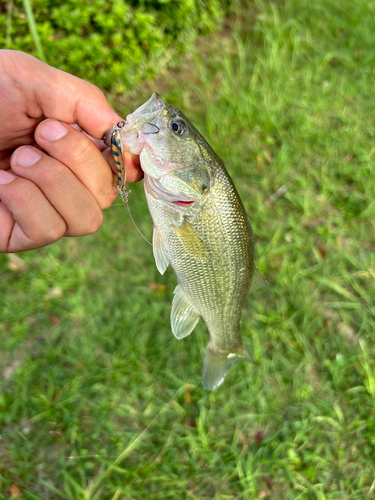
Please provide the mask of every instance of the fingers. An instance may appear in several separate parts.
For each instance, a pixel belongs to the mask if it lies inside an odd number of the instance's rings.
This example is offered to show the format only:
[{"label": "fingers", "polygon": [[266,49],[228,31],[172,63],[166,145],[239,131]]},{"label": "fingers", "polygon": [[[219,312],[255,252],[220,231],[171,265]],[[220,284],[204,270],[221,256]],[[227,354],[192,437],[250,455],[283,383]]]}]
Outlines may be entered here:
[{"label": "fingers", "polygon": [[[102,210],[111,205],[117,195],[117,180],[103,155],[94,142],[86,135],[69,125],[53,120],[45,120],[38,127],[35,133],[36,146],[22,146],[15,151],[11,158],[11,170],[0,171],[0,252],[13,252],[29,250],[49,244],[65,236],[79,236],[93,233],[101,226],[103,219]],[[132,159],[132,155],[128,153],[127,160],[129,167],[129,180],[138,180],[143,173]],[[112,153],[108,150],[107,155]]]},{"label": "fingers", "polygon": [[51,205],[37,186],[28,180],[17,177],[8,171],[0,171],[0,252],[14,252],[28,250],[41,247],[58,240],[63,236],[66,230],[65,221]]},{"label": "fingers", "polygon": [[[124,151],[124,156],[126,167],[126,181],[131,183],[139,181],[143,178],[143,172],[140,165],[139,155],[134,155],[128,151]],[[111,167],[115,175],[117,170],[113,157],[112,152],[110,148],[106,148],[103,152],[104,157]]]},{"label": "fingers", "polygon": [[[102,224],[103,218],[102,210],[94,196],[77,178],[67,166],[55,159],[36,149],[27,146],[18,149],[12,157],[12,168],[14,173],[36,185],[50,204],[65,222],[66,228],[63,236],[80,236],[97,231]],[[13,185],[18,184],[14,181]]]},{"label": "fingers", "polygon": [[[134,155],[128,151],[124,151],[124,157],[126,165],[126,176],[127,182],[133,183],[138,181],[143,178],[143,173],[140,162],[139,155]],[[108,163],[111,167],[115,175],[117,171],[114,161],[111,149],[107,147],[102,139],[96,139],[88,135],[88,136],[94,143],[103,154],[104,157]],[[75,124],[71,126],[77,130],[81,131],[80,127]]]},{"label": "fingers", "polygon": [[67,166],[74,175],[87,190],[93,195],[101,209],[106,208],[111,205],[117,195],[116,182],[115,177],[107,162],[97,147],[87,136],[68,125],[54,120],[46,120],[37,127],[35,134],[35,139],[37,143],[46,153],[59,162]]},{"label": "fingers", "polygon": [[[121,119],[111,107],[99,89],[85,81],[51,67],[22,52],[2,50],[0,61],[0,76],[3,80],[3,87],[13,89],[5,95],[2,111],[6,110],[4,125],[12,124],[3,131],[0,155],[0,251],[21,251],[39,247],[60,239],[64,235],[70,236],[88,234],[98,229],[102,221],[102,210],[110,205],[117,196],[116,179],[100,149],[88,136],[65,123],[76,123],[90,136],[100,140],[105,132]],[[138,160],[126,152],[127,178],[130,183],[143,177]],[[105,155],[111,161],[111,156],[108,150]],[[55,118],[43,121],[45,117]]]},{"label": "fingers", "polygon": [[36,142],[41,149],[29,146],[23,146],[15,151],[11,159],[12,171],[0,171],[0,251],[22,251],[40,247],[58,240],[63,236],[79,236],[95,232],[101,226],[103,219],[102,209],[109,207],[117,196],[116,178],[99,149],[87,136],[68,125],[52,120],[46,120],[38,126],[35,135]]},{"label": "fingers", "polygon": [[52,67],[27,54],[17,51],[3,50],[1,64],[3,72],[16,82],[21,91],[20,95],[23,100],[22,104],[25,108],[26,115],[33,118],[49,117],[68,123],[77,123],[81,128],[94,137],[99,139],[103,137],[104,132],[122,119],[111,107],[102,92],[95,86],[74,76]]},{"label": "fingers", "polygon": [[[18,51],[8,50],[2,50],[0,61],[0,84],[5,88],[10,88],[2,107],[6,117],[14,117],[15,110],[19,114],[16,131],[11,126],[7,132],[7,127],[3,128],[0,142],[5,140],[6,144],[0,153],[0,168],[9,169],[9,157],[15,148],[22,145],[31,145],[33,141],[33,132],[37,124],[46,117],[55,119],[67,123],[76,123],[87,133],[94,138],[101,139],[106,131],[121,120],[120,116],[112,109],[102,92],[95,86],[74,76],[52,67],[27,54]],[[138,159],[133,155],[127,154],[128,181],[139,180],[142,176]]]}]

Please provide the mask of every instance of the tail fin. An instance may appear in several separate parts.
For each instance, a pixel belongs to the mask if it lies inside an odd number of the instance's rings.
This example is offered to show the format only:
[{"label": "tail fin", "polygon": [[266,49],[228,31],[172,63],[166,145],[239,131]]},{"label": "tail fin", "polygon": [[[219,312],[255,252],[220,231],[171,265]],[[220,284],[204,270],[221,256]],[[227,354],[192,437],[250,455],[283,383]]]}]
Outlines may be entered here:
[{"label": "tail fin", "polygon": [[203,386],[206,390],[211,391],[219,387],[223,382],[229,369],[234,362],[242,360],[244,361],[253,362],[253,359],[244,343],[241,348],[235,352],[216,350],[212,345],[210,341],[207,346],[203,367]]}]

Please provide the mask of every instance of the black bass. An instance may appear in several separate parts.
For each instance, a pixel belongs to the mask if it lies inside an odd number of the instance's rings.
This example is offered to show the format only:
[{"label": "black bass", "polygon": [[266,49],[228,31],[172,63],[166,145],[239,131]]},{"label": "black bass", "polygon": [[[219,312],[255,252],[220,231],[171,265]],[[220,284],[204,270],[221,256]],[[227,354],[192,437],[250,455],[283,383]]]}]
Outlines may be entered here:
[{"label": "black bass", "polygon": [[126,122],[121,125],[122,148],[139,155],[144,176],[144,185],[148,206],[154,223],[153,250],[157,268],[162,275],[170,263],[178,281],[172,305],[171,324],[173,334],[180,339],[190,334],[202,315],[210,334],[203,365],[203,387],[210,391],[221,385],[232,363],[238,360],[253,361],[241,337],[240,330],[241,312],[248,293],[267,284],[255,265],[253,255],[253,238],[250,222],[236,189],[222,162],[186,117],[177,109],[165,103],[156,92],[148,101],[127,117]]}]

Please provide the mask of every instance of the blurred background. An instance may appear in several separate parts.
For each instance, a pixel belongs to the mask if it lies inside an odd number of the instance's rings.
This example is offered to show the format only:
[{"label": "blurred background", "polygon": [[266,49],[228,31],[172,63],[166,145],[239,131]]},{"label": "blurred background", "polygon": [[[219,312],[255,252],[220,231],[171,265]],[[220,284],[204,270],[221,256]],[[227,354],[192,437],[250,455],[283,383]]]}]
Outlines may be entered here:
[{"label": "blurred background", "polygon": [[[97,234],[81,238],[68,238],[43,249],[15,255],[0,254],[0,499],[19,498],[30,500],[227,499],[361,499],[375,496],[375,348],[374,344],[375,294],[375,192],[374,157],[375,1],[371,0],[256,0],[252,1],[180,0],[7,1],[0,2],[0,46],[23,50],[99,86],[122,117],[131,112],[157,91],[167,102],[183,110],[223,160],[238,189],[253,225],[257,266],[272,286],[251,293],[243,311],[242,334],[257,365],[235,363],[221,388],[209,394],[202,389],[201,373],[208,332],[202,320],[191,336],[179,341],[171,333],[169,316],[176,280],[170,268],[163,277],[156,270],[150,246],[139,236],[120,200],[106,210],[104,224]],[[141,183],[131,186],[130,207],[138,228],[150,239],[153,231]]]}]

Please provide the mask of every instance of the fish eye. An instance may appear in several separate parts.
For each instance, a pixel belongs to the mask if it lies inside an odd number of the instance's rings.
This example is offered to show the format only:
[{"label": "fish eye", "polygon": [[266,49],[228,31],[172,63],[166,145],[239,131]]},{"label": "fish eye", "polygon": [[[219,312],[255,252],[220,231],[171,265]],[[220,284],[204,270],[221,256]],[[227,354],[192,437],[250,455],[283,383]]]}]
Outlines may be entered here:
[{"label": "fish eye", "polygon": [[186,125],[184,121],[179,119],[180,120],[174,120],[170,123],[170,127],[175,134],[181,136],[184,134],[187,129]]}]

